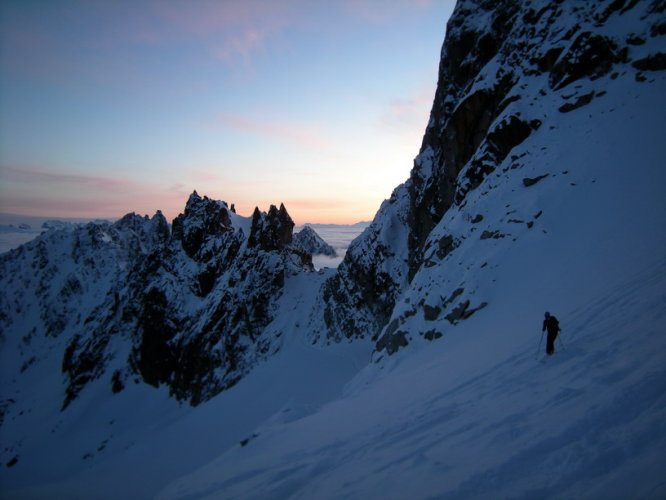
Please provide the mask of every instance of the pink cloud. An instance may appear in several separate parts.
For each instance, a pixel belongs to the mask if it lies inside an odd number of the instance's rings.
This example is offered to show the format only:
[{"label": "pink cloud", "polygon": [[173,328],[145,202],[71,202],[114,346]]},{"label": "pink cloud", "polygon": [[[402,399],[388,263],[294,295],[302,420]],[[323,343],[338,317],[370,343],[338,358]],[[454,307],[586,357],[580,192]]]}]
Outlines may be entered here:
[{"label": "pink cloud", "polygon": [[142,63],[142,53],[130,51],[137,46],[149,46],[157,50],[185,47],[212,61],[221,62],[231,70],[251,68],[254,55],[276,40],[292,23],[299,22],[299,0],[276,2],[265,0],[198,0],[193,2],[144,0],[140,2],[92,2],[78,6],[76,12],[54,6],[51,11],[57,15],[57,22],[50,22],[47,14],[26,18],[8,8],[6,20],[0,19],[0,44],[5,48],[1,61],[3,71],[17,71],[55,83],[85,82],[89,79],[99,82],[130,87],[147,84],[153,77],[148,66]]},{"label": "pink cloud", "polygon": [[327,192],[319,196],[280,196],[279,192],[257,192],[257,181],[253,181],[244,186],[242,182],[224,183],[222,192],[216,185],[222,179],[216,173],[198,170],[193,176],[194,184],[164,184],[139,182],[130,178],[48,171],[41,169],[0,166],[0,212],[34,216],[115,219],[129,212],[152,215],[159,208],[170,221],[183,211],[187,199],[192,190],[196,188],[200,194],[235,204],[239,214],[250,216],[255,206],[267,211],[269,205],[284,202],[290,214],[297,223],[312,222],[326,222],[351,223],[370,218],[375,207],[366,207],[361,200],[350,200],[344,196],[332,197]]},{"label": "pink cloud", "polygon": [[277,2],[266,0],[231,0],[223,1],[201,0],[195,3],[177,2],[159,2],[152,5],[153,16],[161,21],[158,32],[154,30],[141,34],[153,43],[161,39],[165,43],[185,38],[196,40],[205,47],[208,55],[230,66],[249,66],[252,55],[263,48],[268,40],[275,37],[296,21],[299,16],[299,11],[297,7],[301,0],[294,0],[287,2]]},{"label": "pink cloud", "polygon": [[194,180],[204,182],[216,182],[216,183],[225,181],[223,177],[213,172],[206,170],[197,170],[192,172],[191,171],[191,176]]},{"label": "pink cloud", "polygon": [[36,170],[28,168],[20,168],[5,166],[0,166],[0,176],[5,182],[10,181],[25,183],[45,184],[76,185],[82,188],[96,189],[115,192],[123,191],[135,187],[134,183],[128,180],[100,176],[76,174],[58,173]]},{"label": "pink cloud", "polygon": [[209,51],[214,58],[223,62],[230,66],[236,66],[238,61],[245,67],[249,67],[252,53],[260,48],[263,44],[266,34],[254,29],[251,29],[233,36],[229,36],[220,42],[211,44]]},{"label": "pink cloud", "polygon": [[160,208],[169,219],[175,217],[183,208],[189,193],[184,185],[174,185],[167,187],[139,182],[129,178],[47,171],[37,169],[0,166],[0,179],[1,183],[0,210],[17,214],[62,217],[97,217],[108,218],[119,217],[131,211],[144,214],[152,214]]},{"label": "pink cloud", "polygon": [[286,142],[299,147],[306,147],[317,150],[330,151],[335,149],[335,144],[320,131],[317,125],[307,125],[290,122],[283,122],[261,119],[252,119],[242,116],[223,113],[219,113],[211,124],[216,127],[229,128],[246,134],[264,137],[279,142]]},{"label": "pink cloud", "polygon": [[292,198],[284,200],[285,205],[288,210],[291,209],[298,211],[327,210],[336,210],[345,206],[345,201],[338,198],[326,198],[322,197],[320,198]]},{"label": "pink cloud", "polygon": [[427,121],[434,96],[434,88],[432,84],[424,85],[410,96],[402,99],[396,99],[389,103],[384,113],[381,118],[381,122],[385,125],[398,130],[415,129],[422,130]]},{"label": "pink cloud", "polygon": [[328,198],[323,196],[319,198],[288,198],[283,201],[290,215],[297,224],[312,223],[326,223],[349,224],[355,223],[364,220],[371,219],[377,207],[369,208],[362,205],[364,204],[354,202],[347,199],[333,198]]},{"label": "pink cloud", "polygon": [[412,11],[416,9],[427,9],[433,4],[433,0],[393,0],[389,2],[382,0],[344,0],[342,3],[343,9],[350,15],[363,21],[375,24],[384,24],[399,20]]}]

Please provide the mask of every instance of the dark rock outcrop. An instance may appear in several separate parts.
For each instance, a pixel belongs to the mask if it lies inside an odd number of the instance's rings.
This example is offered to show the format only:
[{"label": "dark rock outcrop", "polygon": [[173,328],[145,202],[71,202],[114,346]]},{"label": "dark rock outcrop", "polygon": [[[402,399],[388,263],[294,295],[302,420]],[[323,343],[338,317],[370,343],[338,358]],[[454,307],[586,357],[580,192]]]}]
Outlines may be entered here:
[{"label": "dark rock outcrop", "polygon": [[248,247],[258,247],[266,251],[282,250],[292,242],[294,223],[282,203],[279,209],[272,204],[267,214],[260,212],[258,208],[255,208],[252,218],[252,224],[248,242]]},{"label": "dark rock outcrop", "polygon": [[214,239],[232,230],[229,210],[224,202],[212,200],[206,197],[201,198],[195,190],[188,199],[184,212],[174,219],[172,226],[173,239],[181,242],[183,248],[189,257],[200,261],[207,260],[211,257],[210,252],[205,252],[207,240]]},{"label": "dark rock outcrop", "polygon": [[570,47],[559,59],[550,72],[550,84],[556,91],[584,77],[595,79],[609,73],[614,64],[625,61],[627,56],[626,50],[620,50],[616,42],[605,36],[588,31],[577,35]]}]

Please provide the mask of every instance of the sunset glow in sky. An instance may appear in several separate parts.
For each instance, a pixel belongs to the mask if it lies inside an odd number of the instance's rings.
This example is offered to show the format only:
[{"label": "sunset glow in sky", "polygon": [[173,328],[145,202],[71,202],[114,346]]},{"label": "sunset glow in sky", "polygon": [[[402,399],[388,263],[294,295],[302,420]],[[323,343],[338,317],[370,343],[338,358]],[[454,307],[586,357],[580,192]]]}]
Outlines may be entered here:
[{"label": "sunset glow in sky", "polygon": [[436,85],[440,50],[454,2],[438,0],[325,0],[61,1],[3,0],[0,7],[0,212],[57,217],[118,217],[130,211],[151,215],[160,208],[170,220],[181,212],[191,191],[235,204],[239,214],[250,215],[256,205],[266,211],[270,204],[284,203],[297,224],[308,222],[350,223],[370,219],[395,186],[407,179],[425,130]]}]

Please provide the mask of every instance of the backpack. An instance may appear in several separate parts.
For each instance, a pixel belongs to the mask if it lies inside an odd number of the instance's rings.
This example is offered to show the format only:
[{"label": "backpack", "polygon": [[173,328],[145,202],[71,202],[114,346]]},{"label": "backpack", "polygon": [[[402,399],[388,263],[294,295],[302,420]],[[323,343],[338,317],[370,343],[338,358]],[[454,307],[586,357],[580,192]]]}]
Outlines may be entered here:
[{"label": "backpack", "polygon": [[559,322],[555,316],[551,315],[547,320],[546,324],[549,331],[552,329],[556,331],[557,333],[560,329],[559,326]]}]

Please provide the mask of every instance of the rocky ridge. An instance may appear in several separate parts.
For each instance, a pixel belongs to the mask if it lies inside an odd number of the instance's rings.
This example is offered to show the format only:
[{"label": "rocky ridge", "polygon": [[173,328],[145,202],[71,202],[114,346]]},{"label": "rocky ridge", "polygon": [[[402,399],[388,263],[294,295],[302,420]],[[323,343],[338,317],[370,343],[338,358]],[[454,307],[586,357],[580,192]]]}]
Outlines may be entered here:
[{"label": "rocky ridge", "polygon": [[271,208],[267,213],[256,210],[250,220],[233,213],[225,203],[192,193],[182,214],[174,220],[171,229],[160,211],[151,218],[130,214],[114,223],[96,223],[49,230],[35,240],[1,256],[0,339],[4,347],[16,339],[20,357],[11,363],[20,375],[47,358],[52,348],[61,351],[61,371],[66,385],[61,407],[66,408],[92,380],[107,378],[110,392],[121,392],[126,384],[140,381],[155,386],[165,385],[175,398],[197,404],[238,382],[259,360],[280,349],[280,336],[263,337],[263,328],[270,322],[288,276],[312,271],[311,255],[291,246],[293,223],[284,206]]}]

